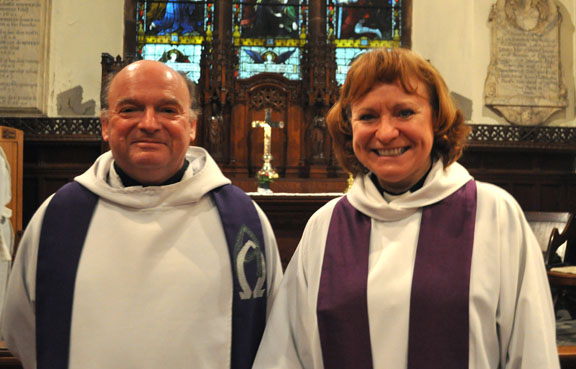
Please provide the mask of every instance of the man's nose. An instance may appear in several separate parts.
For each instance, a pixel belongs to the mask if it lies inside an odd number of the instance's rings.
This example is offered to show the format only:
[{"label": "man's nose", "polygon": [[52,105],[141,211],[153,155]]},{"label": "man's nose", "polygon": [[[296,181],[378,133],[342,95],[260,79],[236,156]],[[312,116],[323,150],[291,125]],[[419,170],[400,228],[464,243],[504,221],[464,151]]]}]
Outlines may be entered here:
[{"label": "man's nose", "polygon": [[388,142],[398,137],[399,135],[399,131],[392,119],[389,116],[381,115],[375,135],[377,139],[384,142]]},{"label": "man's nose", "polygon": [[146,107],[143,114],[142,118],[139,123],[139,128],[144,131],[153,132],[158,130],[162,127],[158,120],[155,109],[152,107]]}]

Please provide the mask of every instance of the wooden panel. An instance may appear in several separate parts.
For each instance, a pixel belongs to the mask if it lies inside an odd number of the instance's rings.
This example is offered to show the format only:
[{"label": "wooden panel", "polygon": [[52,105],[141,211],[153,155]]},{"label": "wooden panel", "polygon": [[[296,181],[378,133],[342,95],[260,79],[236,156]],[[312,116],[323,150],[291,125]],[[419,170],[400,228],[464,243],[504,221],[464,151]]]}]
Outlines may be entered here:
[{"label": "wooden panel", "polygon": [[[348,185],[347,178],[341,177],[343,178],[323,178],[319,179],[295,178],[279,178],[269,186],[274,193],[332,193],[345,191]],[[255,192],[257,188],[256,178],[243,178],[230,176],[225,169],[224,174],[229,176],[232,181],[231,182],[247,192]]]},{"label": "wooden panel", "polygon": [[552,184],[542,184],[539,189],[540,203],[541,204],[540,208],[544,211],[552,211],[549,209],[559,209],[570,203],[569,197],[566,195],[569,190],[569,186],[558,183],[554,183]]},{"label": "wooden panel", "polygon": [[26,149],[24,155],[24,176],[23,189],[25,195],[23,201],[23,224],[26,225],[34,213],[44,200],[54,193],[62,186],[87,170],[101,153],[102,149],[100,141],[39,141],[25,141]]},{"label": "wooden panel", "polygon": [[576,148],[570,147],[560,149],[541,147],[515,146],[511,144],[509,147],[479,146],[469,147],[464,153],[463,157],[459,160],[477,180],[492,183],[503,188],[512,194],[522,207],[524,211],[570,212],[576,209],[576,173],[575,168]]},{"label": "wooden panel", "polygon": [[12,198],[8,206],[13,212],[11,219],[12,224],[16,237],[16,245],[23,230],[23,176],[23,132],[17,129],[0,126],[0,144],[7,157],[11,170],[11,188]]}]

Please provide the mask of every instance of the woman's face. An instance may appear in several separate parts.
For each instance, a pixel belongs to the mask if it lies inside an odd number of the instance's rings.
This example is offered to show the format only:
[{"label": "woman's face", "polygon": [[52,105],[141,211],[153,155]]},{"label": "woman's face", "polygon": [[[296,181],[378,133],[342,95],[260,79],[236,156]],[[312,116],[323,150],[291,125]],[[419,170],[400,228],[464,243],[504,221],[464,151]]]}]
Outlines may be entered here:
[{"label": "woman's face", "polygon": [[416,92],[411,94],[405,91],[399,81],[391,84],[378,84],[363,97],[351,105],[351,121],[353,137],[353,149],[356,157],[363,165],[376,175],[382,187],[392,193],[401,193],[407,191],[422,178],[431,166],[431,152],[434,138],[432,109],[430,105],[428,93],[424,85],[418,81]]}]

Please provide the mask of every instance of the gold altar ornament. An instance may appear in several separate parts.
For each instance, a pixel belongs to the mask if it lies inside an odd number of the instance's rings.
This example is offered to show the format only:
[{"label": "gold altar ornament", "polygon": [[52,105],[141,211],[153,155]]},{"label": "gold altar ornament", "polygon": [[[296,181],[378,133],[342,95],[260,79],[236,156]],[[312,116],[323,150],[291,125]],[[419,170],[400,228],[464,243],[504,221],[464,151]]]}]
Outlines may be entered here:
[{"label": "gold altar ornament", "polygon": [[265,192],[271,192],[269,189],[269,183],[278,178],[278,174],[274,169],[271,164],[273,158],[271,154],[271,140],[272,128],[284,128],[284,121],[273,122],[271,118],[271,111],[269,107],[265,111],[265,121],[252,121],[252,128],[263,128],[264,132],[263,166],[257,173],[258,187],[269,191]]}]

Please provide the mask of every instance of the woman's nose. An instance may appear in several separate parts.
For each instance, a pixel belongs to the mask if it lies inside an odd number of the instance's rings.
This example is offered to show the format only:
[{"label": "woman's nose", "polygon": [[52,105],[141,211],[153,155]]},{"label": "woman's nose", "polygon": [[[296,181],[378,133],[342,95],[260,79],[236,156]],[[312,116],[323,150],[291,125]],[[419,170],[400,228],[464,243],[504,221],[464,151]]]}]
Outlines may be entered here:
[{"label": "woman's nose", "polygon": [[388,142],[394,139],[399,136],[399,132],[396,126],[389,116],[382,116],[379,121],[375,135],[377,139],[384,142]]}]

